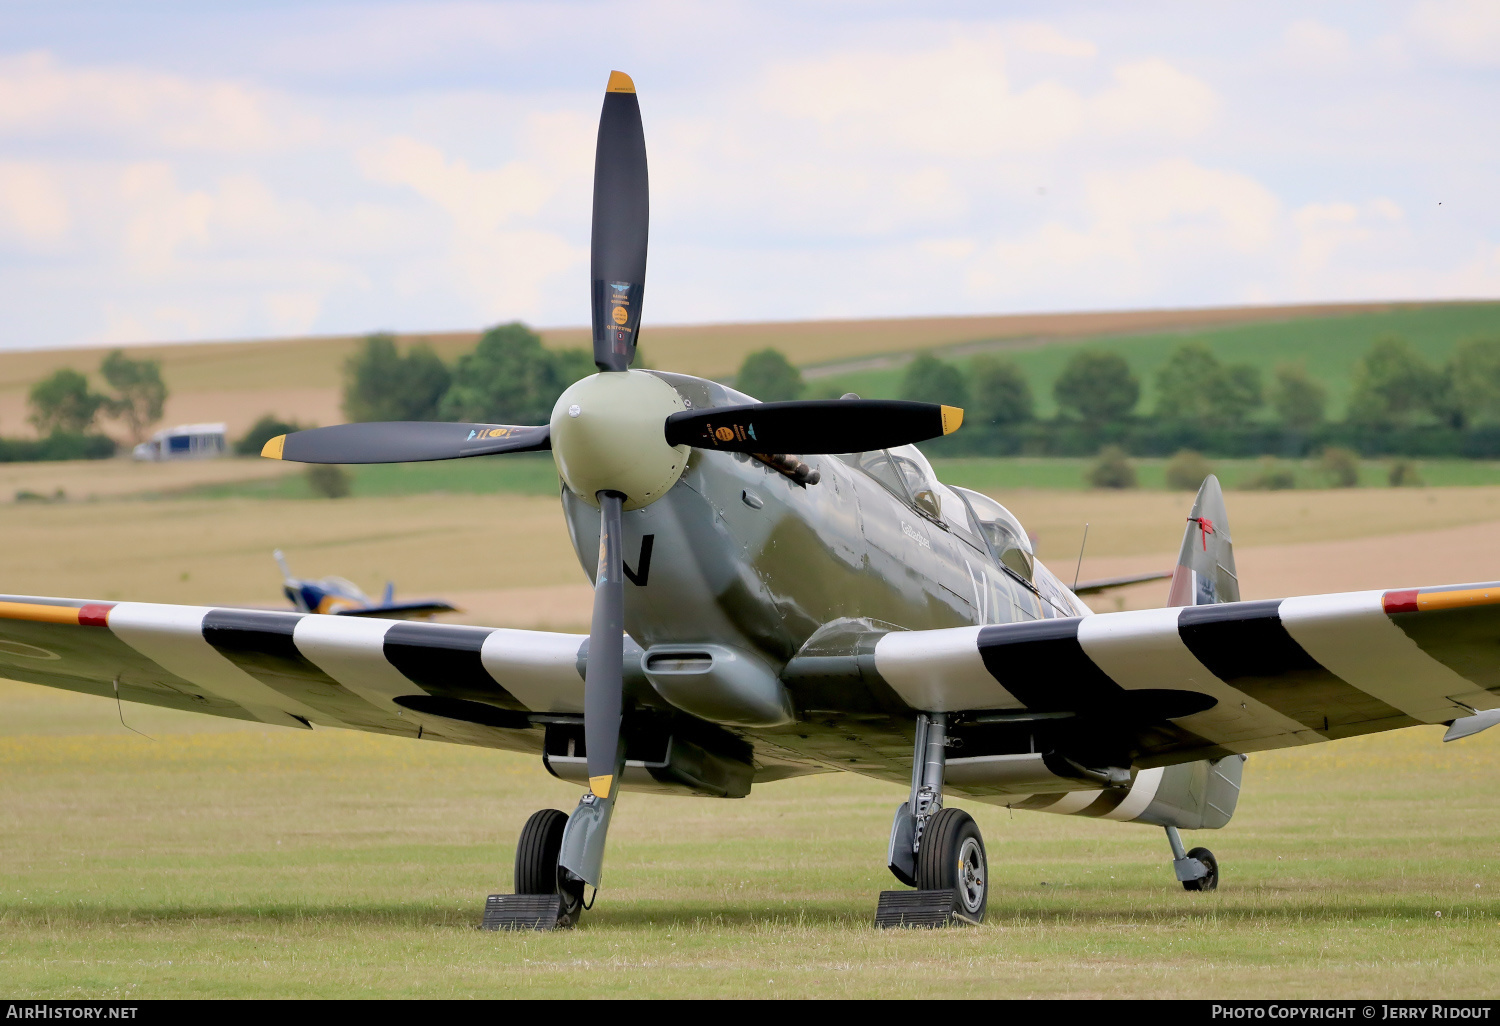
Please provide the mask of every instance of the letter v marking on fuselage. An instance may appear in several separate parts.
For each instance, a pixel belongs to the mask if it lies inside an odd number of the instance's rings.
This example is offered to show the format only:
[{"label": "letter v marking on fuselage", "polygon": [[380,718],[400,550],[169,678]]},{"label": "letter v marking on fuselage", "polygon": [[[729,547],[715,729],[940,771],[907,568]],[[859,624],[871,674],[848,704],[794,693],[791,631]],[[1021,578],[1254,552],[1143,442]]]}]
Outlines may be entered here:
[{"label": "letter v marking on fuselage", "polygon": [[639,571],[634,571],[622,559],[622,567],[628,580],[636,586],[645,587],[648,581],[650,565],[654,543],[654,534],[643,535],[638,563]]}]

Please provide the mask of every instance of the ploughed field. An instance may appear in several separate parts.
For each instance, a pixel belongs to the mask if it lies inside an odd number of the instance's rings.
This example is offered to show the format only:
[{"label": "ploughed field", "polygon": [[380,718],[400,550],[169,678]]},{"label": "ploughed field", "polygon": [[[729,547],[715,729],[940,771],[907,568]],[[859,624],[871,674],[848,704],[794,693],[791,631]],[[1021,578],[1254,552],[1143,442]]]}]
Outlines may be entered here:
[{"label": "ploughed field", "polygon": [[[989,922],[977,929],[877,933],[870,925],[878,890],[895,885],[883,866],[888,825],[902,789],[841,774],[768,784],[737,802],[626,795],[613,828],[604,889],[579,930],[545,935],[494,935],[475,930],[486,893],[509,889],[511,847],[524,817],[541,806],[571,809],[578,788],[552,780],[530,757],[334,731],[289,731],[126,705],[122,715],[106,700],[7,682],[0,687],[0,974],[11,994],[39,997],[354,996],[1486,996],[1500,987],[1495,895],[1500,886],[1500,729],[1445,746],[1434,727],[1251,757],[1238,814],[1226,829],[1187,836],[1217,853],[1224,881],[1216,894],[1185,894],[1173,879],[1161,830],[961,803],[983,827],[993,874]],[[371,591],[393,577],[402,596],[442,595],[470,608],[465,621],[585,630],[589,594],[551,494],[384,494],[328,502],[238,495],[142,499],[184,487],[176,478],[81,501],[1,506],[0,591],[162,601],[279,604],[279,583],[269,549],[282,546],[301,575],[344,574]],[[1228,494],[1245,596],[1500,579],[1500,486]],[[996,492],[1037,535],[1041,558],[1069,580],[1084,520],[1091,522],[1083,578],[1171,566],[1190,496],[1007,488]],[[1120,595],[1129,607],[1160,603],[1159,583]]]}]

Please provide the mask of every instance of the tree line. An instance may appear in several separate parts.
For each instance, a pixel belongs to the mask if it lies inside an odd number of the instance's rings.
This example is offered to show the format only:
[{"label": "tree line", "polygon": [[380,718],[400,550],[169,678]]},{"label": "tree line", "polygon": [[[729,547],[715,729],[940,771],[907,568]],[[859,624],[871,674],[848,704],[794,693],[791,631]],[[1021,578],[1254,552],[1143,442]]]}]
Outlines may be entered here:
[{"label": "tree line", "polygon": [[116,442],[97,431],[100,418],[121,421],[135,442],[144,441],[150,428],[161,420],[168,392],[157,359],[132,360],[121,350],[113,350],[102,361],[99,372],[109,390],[94,392],[87,375],[71,368],[62,368],[33,385],[28,394],[29,421],[36,430],[38,439],[0,438],[0,462],[105,458],[115,454]]},{"label": "tree line", "polygon": [[[975,356],[965,367],[921,353],[906,366],[899,391],[902,398],[965,407],[965,431],[929,444],[934,453],[1092,455],[1109,445],[1139,456],[1169,455],[1185,448],[1221,456],[1305,456],[1335,445],[1368,455],[1500,457],[1500,338],[1461,341],[1445,364],[1434,367],[1407,339],[1390,335],[1378,338],[1353,367],[1351,395],[1345,417],[1336,423],[1328,418],[1328,389],[1299,363],[1282,363],[1265,382],[1259,367],[1222,361],[1202,341],[1185,341],[1155,372],[1150,405],[1143,413],[1144,384],[1123,356],[1106,350],[1080,349],[1072,354],[1051,388],[1058,412],[1049,419],[1039,419],[1031,383],[1014,360],[994,355]],[[747,357],[736,383],[762,400],[797,398],[809,392],[799,373],[774,349]]]}]

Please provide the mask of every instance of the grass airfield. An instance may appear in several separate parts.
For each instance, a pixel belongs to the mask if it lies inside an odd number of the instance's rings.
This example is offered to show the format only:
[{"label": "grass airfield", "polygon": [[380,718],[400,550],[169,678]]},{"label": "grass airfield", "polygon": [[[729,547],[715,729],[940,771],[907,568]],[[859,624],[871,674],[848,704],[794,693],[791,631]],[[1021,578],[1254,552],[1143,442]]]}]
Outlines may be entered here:
[{"label": "grass airfield", "polygon": [[[112,702],[20,684],[0,689],[0,965],[10,993],[36,997],[309,996],[734,996],[1485,997],[1500,989],[1495,926],[1500,863],[1500,730],[1443,746],[1434,727],[1251,757],[1239,812],[1226,830],[1188,835],[1218,855],[1224,880],[1217,894],[1187,895],[1172,878],[1164,836],[1154,828],[1024,813],[964,802],[985,831],[993,877],[989,922],[977,929],[885,933],[869,927],[878,890],[894,885],[883,865],[890,812],[905,794],[886,784],[833,774],[766,785],[736,803],[627,794],[613,829],[604,890],[579,930],[546,935],[494,935],[475,931],[485,893],[509,889],[511,847],[522,820],[537,807],[572,808],[578,788],[552,780],[528,757],[334,731],[295,732],[126,705],[126,730]],[[588,592],[550,495],[370,495],[336,502],[234,495],[143,499],[185,487],[175,478],[76,502],[1,506],[0,591],[185,602],[278,601],[271,546],[285,547],[299,573],[343,573],[370,589],[393,575],[402,593],[497,595],[490,619],[511,623],[544,592],[581,596],[584,625]],[[1230,516],[1247,593],[1277,594],[1296,571],[1335,591],[1377,572],[1393,585],[1500,578],[1500,487],[1229,494]],[[1038,533],[1042,557],[1067,578],[1083,520],[1092,521],[1084,577],[1172,558],[1189,496],[1027,489],[997,493]]]}]

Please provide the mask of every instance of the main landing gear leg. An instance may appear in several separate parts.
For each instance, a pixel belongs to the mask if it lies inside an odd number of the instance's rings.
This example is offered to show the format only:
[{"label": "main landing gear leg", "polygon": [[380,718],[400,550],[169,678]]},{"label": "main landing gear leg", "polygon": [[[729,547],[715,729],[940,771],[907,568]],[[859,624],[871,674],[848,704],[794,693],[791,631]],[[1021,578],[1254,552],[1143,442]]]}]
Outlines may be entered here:
[{"label": "main landing gear leg", "polygon": [[1165,830],[1174,856],[1173,866],[1176,877],[1187,891],[1211,891],[1216,889],[1219,877],[1217,862],[1211,851],[1203,847],[1197,847],[1189,851],[1185,849],[1176,826],[1166,826]]},{"label": "main landing gear leg", "polygon": [[888,852],[888,866],[897,879],[917,891],[882,891],[876,915],[876,927],[945,925],[954,919],[975,923],[983,921],[987,902],[987,869],[985,849],[979,829],[966,812],[941,807],[946,757],[946,715],[936,713],[917,716],[911,794],[894,816]]},{"label": "main landing gear leg", "polygon": [[512,929],[547,930],[575,925],[583,909],[583,881],[558,864],[569,817],[557,809],[544,809],[533,814],[522,828],[515,854],[514,882],[515,894],[489,895],[481,927],[489,930]]}]

